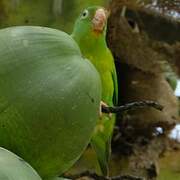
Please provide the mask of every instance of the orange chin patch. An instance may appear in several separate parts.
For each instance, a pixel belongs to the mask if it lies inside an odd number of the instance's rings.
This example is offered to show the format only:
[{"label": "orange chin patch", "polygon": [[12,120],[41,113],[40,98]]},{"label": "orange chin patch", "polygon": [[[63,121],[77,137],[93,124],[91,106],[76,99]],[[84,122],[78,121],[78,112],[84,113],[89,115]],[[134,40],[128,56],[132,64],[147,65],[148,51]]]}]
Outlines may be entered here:
[{"label": "orange chin patch", "polygon": [[97,36],[103,33],[103,31],[93,29],[93,34]]},{"label": "orange chin patch", "polygon": [[107,19],[106,13],[105,9],[101,8],[97,10],[94,17],[92,21],[93,29],[93,31],[96,33],[94,34],[98,34],[102,33],[105,27]]}]

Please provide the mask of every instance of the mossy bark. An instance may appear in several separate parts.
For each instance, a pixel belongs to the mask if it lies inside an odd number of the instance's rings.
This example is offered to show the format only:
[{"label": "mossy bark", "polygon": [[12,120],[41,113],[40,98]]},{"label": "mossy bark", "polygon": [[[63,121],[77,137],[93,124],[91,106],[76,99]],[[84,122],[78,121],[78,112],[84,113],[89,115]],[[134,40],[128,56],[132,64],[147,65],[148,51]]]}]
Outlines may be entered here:
[{"label": "mossy bark", "polygon": [[[142,109],[130,112],[124,115],[119,115],[117,118],[117,124],[119,131],[115,133],[113,145],[114,159],[120,164],[117,172],[112,172],[116,174],[127,174],[134,175],[148,179],[156,179],[159,173],[158,163],[160,155],[168,148],[168,133],[178,121],[178,102],[171,87],[166,80],[164,74],[164,62],[171,62],[176,65],[178,53],[172,53],[180,50],[175,40],[164,38],[158,39],[153,35],[155,31],[163,31],[165,27],[169,29],[171,24],[166,22],[164,26],[158,29],[154,26],[148,26],[148,21],[149,16],[145,13],[145,17],[141,6],[141,11],[133,5],[123,4],[121,0],[112,0],[110,5],[111,13],[108,26],[108,36],[107,38],[109,46],[113,53],[116,60],[116,64],[119,80],[119,103],[124,104],[130,102],[141,100],[153,100],[158,102],[165,107],[163,113],[152,109]],[[163,131],[162,135],[156,134],[156,127],[162,127]],[[128,13],[122,16],[122,11],[125,5]],[[150,19],[159,22],[158,15],[157,20],[152,18],[156,16],[152,15]],[[171,53],[168,53],[164,50],[168,48]],[[127,165],[124,167],[120,165],[125,164]],[[113,164],[113,166],[118,166],[118,164]],[[171,61],[173,57],[175,61]],[[176,33],[180,33],[177,30]],[[171,32],[169,32],[170,37]]]}]

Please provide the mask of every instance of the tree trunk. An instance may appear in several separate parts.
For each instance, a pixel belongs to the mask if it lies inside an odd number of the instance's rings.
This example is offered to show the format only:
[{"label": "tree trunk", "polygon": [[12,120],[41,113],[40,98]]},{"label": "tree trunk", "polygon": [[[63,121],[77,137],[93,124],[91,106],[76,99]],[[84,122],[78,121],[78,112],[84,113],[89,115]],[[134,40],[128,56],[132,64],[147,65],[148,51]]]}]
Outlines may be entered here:
[{"label": "tree trunk", "polygon": [[[168,144],[168,140],[167,136],[170,130],[178,120],[178,103],[173,91],[164,76],[163,67],[164,69],[163,62],[167,61],[172,62],[171,58],[174,57],[174,64],[176,64],[175,56],[179,56],[178,53],[174,54],[175,51],[180,51],[175,41],[166,37],[159,37],[159,39],[152,35],[157,31],[156,26],[148,28],[147,15],[145,18],[143,11],[140,12],[137,7],[125,4],[123,4],[121,0],[112,0],[110,6],[111,13],[108,26],[108,44],[113,53],[116,60],[119,82],[119,103],[123,104],[134,101],[143,100],[153,100],[158,102],[165,107],[163,112],[159,112],[153,109],[137,110],[117,117],[117,126],[119,127],[119,131],[115,135],[113,145],[114,159],[119,163],[112,166],[119,166],[114,174],[126,174],[133,175],[147,179],[155,179],[158,174],[158,161],[160,156],[166,149]],[[125,5],[126,5],[127,11],[130,15],[122,16],[122,11]],[[156,127],[161,127],[164,132],[160,135],[156,132]],[[165,24],[164,27],[157,29],[163,33],[165,27],[169,29],[169,24]],[[169,53],[164,52],[165,49],[169,49]],[[138,20],[136,20],[136,16],[138,16]],[[180,34],[177,30],[176,34]],[[159,20],[157,17],[157,23]]]}]

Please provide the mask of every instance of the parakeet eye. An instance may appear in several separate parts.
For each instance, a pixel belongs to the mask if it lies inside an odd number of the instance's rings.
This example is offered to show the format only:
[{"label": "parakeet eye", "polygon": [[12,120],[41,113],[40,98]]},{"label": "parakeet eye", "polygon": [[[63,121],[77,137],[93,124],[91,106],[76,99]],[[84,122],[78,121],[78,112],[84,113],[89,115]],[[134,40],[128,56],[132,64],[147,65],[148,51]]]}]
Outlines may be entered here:
[{"label": "parakeet eye", "polygon": [[81,16],[82,19],[84,19],[88,17],[89,13],[89,11],[88,10],[84,10]]}]

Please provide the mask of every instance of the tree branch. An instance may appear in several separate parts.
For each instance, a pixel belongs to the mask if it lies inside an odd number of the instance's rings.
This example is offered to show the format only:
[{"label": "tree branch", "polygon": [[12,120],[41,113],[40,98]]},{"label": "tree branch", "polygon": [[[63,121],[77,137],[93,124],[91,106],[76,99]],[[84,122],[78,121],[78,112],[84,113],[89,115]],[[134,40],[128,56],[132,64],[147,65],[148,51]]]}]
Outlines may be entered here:
[{"label": "tree branch", "polygon": [[152,101],[138,101],[140,102],[136,102],[128,103],[124,105],[120,106],[110,107],[102,106],[102,112],[107,113],[121,113],[127,111],[141,108],[145,108],[150,107],[158,110],[161,111],[163,110],[163,106],[156,102]]},{"label": "tree branch", "polygon": [[135,176],[127,175],[123,175],[111,177],[106,177],[100,176],[95,173],[92,173],[88,171],[87,171],[80,173],[81,174],[67,176],[65,177],[70,178],[74,180],[79,180],[83,179],[82,180],[86,179],[89,180],[144,180],[143,178]]}]

